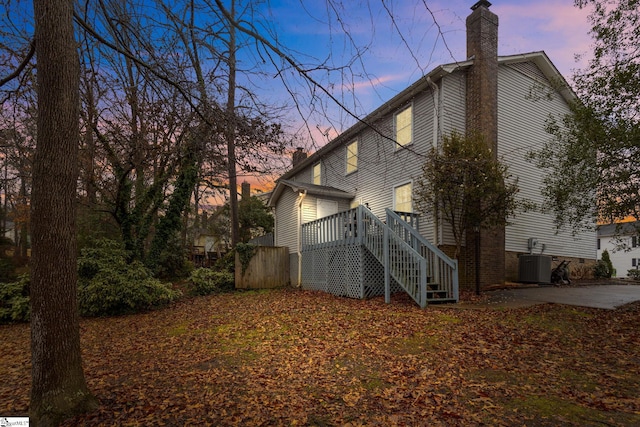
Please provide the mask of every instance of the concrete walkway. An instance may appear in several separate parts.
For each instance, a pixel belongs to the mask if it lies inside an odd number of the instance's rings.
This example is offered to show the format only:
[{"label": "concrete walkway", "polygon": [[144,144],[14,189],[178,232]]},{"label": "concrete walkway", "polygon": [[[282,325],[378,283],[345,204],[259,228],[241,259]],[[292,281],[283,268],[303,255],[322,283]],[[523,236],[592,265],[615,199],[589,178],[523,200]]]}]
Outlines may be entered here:
[{"label": "concrete walkway", "polygon": [[544,303],[554,303],[614,310],[618,307],[636,301],[640,301],[640,285],[595,285],[593,286],[567,287],[541,287],[517,289],[508,289],[485,292],[489,299],[479,305],[491,307],[524,307]]}]

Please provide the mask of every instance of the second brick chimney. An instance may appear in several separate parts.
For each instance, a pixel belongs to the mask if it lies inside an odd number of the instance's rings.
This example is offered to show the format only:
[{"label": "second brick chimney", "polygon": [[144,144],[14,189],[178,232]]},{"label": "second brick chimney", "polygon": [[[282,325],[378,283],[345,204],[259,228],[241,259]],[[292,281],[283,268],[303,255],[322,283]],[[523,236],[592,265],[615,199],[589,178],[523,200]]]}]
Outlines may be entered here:
[{"label": "second brick chimney", "polygon": [[303,151],[303,147],[297,147],[296,151],[294,153],[293,151],[292,160],[292,166],[294,167],[298,165],[300,163],[307,158],[307,153]]}]

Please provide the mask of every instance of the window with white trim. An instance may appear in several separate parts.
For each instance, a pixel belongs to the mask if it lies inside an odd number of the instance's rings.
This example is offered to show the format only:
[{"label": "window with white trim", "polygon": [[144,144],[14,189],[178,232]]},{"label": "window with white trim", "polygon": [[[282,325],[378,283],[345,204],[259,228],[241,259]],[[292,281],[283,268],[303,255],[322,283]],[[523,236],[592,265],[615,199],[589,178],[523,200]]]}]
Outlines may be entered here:
[{"label": "window with white trim", "polygon": [[321,165],[322,164],[318,163],[313,166],[312,170],[313,178],[313,184],[320,185],[321,185]]},{"label": "window with white trim", "polygon": [[349,174],[356,171],[358,168],[358,144],[357,140],[347,145],[346,159],[346,173]]},{"label": "window with white trim", "polygon": [[639,246],[638,236],[632,236],[632,248],[635,248]]},{"label": "window with white trim", "polygon": [[399,212],[405,212],[409,213],[413,212],[412,207],[412,183],[410,182],[408,183],[394,187],[394,202],[393,200],[394,211]]},{"label": "window with white trim", "polygon": [[398,145],[403,146],[408,145],[412,143],[412,138],[413,134],[412,127],[412,107],[411,105],[399,112],[395,116],[395,139]]}]

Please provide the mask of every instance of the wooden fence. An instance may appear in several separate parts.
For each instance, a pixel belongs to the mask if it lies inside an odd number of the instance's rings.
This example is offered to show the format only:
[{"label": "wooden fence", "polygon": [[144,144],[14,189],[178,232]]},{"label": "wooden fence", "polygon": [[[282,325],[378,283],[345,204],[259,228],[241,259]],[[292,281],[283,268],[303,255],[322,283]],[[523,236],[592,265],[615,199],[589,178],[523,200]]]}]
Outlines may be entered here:
[{"label": "wooden fence", "polygon": [[267,289],[283,287],[288,285],[290,281],[289,264],[289,252],[287,247],[273,247],[259,246],[255,247],[253,256],[247,265],[243,267],[239,254],[237,252],[235,259],[235,287],[238,289]]}]

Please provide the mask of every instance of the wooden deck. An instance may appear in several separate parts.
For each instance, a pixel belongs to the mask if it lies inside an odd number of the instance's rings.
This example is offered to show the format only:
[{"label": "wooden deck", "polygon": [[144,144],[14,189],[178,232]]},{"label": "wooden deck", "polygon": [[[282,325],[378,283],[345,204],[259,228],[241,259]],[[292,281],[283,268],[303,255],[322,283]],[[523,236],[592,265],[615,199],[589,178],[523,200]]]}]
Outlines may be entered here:
[{"label": "wooden deck", "polygon": [[452,260],[417,232],[417,215],[387,211],[384,223],[363,206],[355,208],[302,225],[302,287],[323,290],[333,294],[358,298],[365,298],[384,294],[388,303],[392,292],[404,289],[422,308],[431,302],[458,301],[458,268],[456,260]]}]

